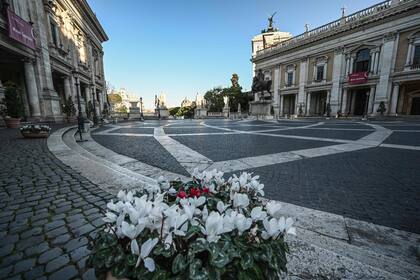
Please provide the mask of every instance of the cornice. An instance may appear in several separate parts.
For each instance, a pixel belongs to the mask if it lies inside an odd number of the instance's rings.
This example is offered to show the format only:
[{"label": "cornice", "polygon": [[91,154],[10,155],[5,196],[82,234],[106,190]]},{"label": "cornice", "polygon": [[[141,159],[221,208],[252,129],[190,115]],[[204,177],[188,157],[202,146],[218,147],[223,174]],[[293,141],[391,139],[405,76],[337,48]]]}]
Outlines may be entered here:
[{"label": "cornice", "polygon": [[[362,28],[366,29],[368,25],[379,22],[388,22],[387,18],[415,9],[419,7],[417,0],[406,0],[400,4],[390,6],[390,1],[386,1],[346,17],[344,21],[341,19],[309,31],[308,32],[294,37],[275,46],[258,51],[252,60],[254,63],[261,60],[264,60],[269,57],[311,44],[318,42],[330,37],[353,30]],[[358,17],[359,14],[362,14],[368,10],[367,16]]]}]

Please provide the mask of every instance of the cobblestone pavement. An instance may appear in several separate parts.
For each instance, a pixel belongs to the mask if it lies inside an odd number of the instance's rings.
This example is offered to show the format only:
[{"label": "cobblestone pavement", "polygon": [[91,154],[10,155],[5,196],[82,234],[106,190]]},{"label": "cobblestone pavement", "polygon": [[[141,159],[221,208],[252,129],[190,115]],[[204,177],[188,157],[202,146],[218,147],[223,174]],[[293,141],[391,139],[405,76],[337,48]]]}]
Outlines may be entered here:
[{"label": "cobblestone pavement", "polygon": [[[240,161],[252,156],[248,163],[259,159],[258,167],[241,168],[231,173],[239,173],[241,169],[260,175],[268,198],[274,199],[370,222],[411,232],[420,233],[420,194],[419,190],[420,174],[420,122],[370,122],[392,132],[389,137],[377,143],[404,145],[404,147],[392,148],[368,146],[362,149],[357,148],[351,151],[322,154],[281,164],[265,163],[257,157],[266,156],[275,160],[282,152],[291,153],[305,149],[311,149],[311,154],[339,143],[352,143],[375,132],[375,128],[366,123],[352,121],[318,120],[267,122],[259,121],[243,122],[219,120],[163,122],[164,132],[182,146],[193,150],[215,162],[228,162],[235,164],[236,158]],[[123,149],[123,154],[166,170],[168,165],[180,160],[167,153],[164,157],[154,154],[153,158],[140,154],[139,150],[147,150],[146,144],[152,137],[125,137],[123,147],[115,148],[116,138],[121,136],[109,135],[104,134],[93,137],[100,137],[100,144],[116,151]],[[137,122],[131,125],[132,129],[147,126]],[[180,171],[169,169],[174,172]]]},{"label": "cobblestone pavement", "polygon": [[0,129],[0,279],[70,279],[78,277],[84,279],[95,279],[93,269],[88,270],[85,265],[88,252],[87,247],[88,239],[95,235],[97,228],[103,224],[100,211],[111,196],[103,191],[69,168],[65,166],[48,151],[45,139],[23,139],[17,129]]}]

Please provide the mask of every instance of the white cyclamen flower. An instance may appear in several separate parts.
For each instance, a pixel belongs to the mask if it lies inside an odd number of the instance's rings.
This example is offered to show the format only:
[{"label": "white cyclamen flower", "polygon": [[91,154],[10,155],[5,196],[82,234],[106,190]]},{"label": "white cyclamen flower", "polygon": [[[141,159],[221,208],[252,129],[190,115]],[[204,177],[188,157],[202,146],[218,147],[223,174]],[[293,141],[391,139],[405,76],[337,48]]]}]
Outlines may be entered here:
[{"label": "white cyclamen flower", "polygon": [[233,199],[233,207],[236,208],[246,208],[249,204],[249,199],[247,194],[237,193],[236,192],[233,196],[232,201]]},{"label": "white cyclamen flower", "polygon": [[271,238],[275,239],[280,232],[279,227],[278,220],[274,218],[271,218],[269,221],[267,217],[266,219],[263,220],[264,229],[266,230],[262,231],[261,237],[264,239],[268,239]]},{"label": "white cyclamen flower", "polygon": [[204,235],[206,235],[206,238],[208,242],[217,242],[220,238],[220,234],[224,233],[223,232],[223,227],[224,223],[223,222],[223,218],[218,212],[212,211],[207,218],[206,222],[205,223],[205,227],[201,227],[201,230]]},{"label": "white cyclamen flower", "polygon": [[283,217],[281,217],[278,222],[279,229],[280,231],[285,233],[288,234],[296,235],[296,228],[292,226],[294,222],[292,218],[290,218],[290,217],[286,219]]},{"label": "white cyclamen flower", "polygon": [[236,217],[235,221],[235,225],[238,230],[238,234],[241,235],[242,235],[242,233],[250,228],[252,224],[252,220],[251,218],[247,218],[242,214],[238,214]]},{"label": "white cyclamen flower", "polygon": [[145,228],[145,224],[140,224],[136,225],[130,224],[124,221],[123,220],[121,229],[123,234],[127,237],[131,239],[135,239],[144,229]]},{"label": "white cyclamen flower", "polygon": [[263,196],[264,196],[264,190],[263,192],[264,184],[260,184],[258,181],[253,178],[250,183],[250,187],[255,193],[260,195]]},{"label": "white cyclamen flower", "polygon": [[259,206],[258,207],[254,207],[251,211],[251,218],[255,221],[263,220],[267,217],[267,213],[261,209],[263,208]]},{"label": "white cyclamen flower", "polygon": [[266,205],[267,213],[272,217],[276,218],[280,218],[281,214],[280,208],[281,210],[281,204],[279,202],[273,201],[269,201]]},{"label": "white cyclamen flower", "polygon": [[148,257],[151,252],[155,246],[158,242],[158,238],[153,238],[155,239],[149,239],[145,242],[142,245],[140,250],[136,239],[131,240],[131,252],[134,254],[139,256],[136,265],[137,268],[141,260],[143,260],[145,268],[147,268],[152,273],[155,269],[155,263],[153,259],[149,257]]},{"label": "white cyclamen flower", "polygon": [[225,205],[222,201],[218,201],[217,205],[217,209],[221,215],[224,211],[225,213],[225,210],[231,205],[227,204]]}]

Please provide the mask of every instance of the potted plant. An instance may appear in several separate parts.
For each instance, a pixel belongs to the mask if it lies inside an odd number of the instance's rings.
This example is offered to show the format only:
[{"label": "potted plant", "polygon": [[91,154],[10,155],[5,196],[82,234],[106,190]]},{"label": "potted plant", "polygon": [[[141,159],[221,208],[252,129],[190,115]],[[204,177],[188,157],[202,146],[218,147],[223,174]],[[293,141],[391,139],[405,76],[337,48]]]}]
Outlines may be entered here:
[{"label": "potted plant", "polygon": [[66,116],[67,122],[70,122],[70,119],[75,116],[76,112],[75,104],[74,103],[71,96],[70,95],[63,105],[63,112],[64,112]]},{"label": "potted plant", "polygon": [[378,107],[377,112],[381,114],[382,117],[386,111],[386,107],[384,102],[382,101],[381,101]]},{"label": "potted plant", "polygon": [[4,99],[4,103],[6,107],[6,115],[5,119],[6,127],[11,128],[18,128],[20,125],[20,121],[24,113],[24,109],[23,104],[21,97],[18,92],[16,85],[12,82],[9,81],[4,84],[5,91],[4,94],[5,95]]},{"label": "potted plant", "polygon": [[21,134],[26,138],[46,138],[49,136],[51,129],[48,125],[36,124],[27,124],[29,125],[25,125],[20,128]]},{"label": "potted plant", "polygon": [[99,232],[96,238],[89,243],[90,255],[88,261],[89,266],[94,267],[98,276],[107,275],[107,279],[265,279],[277,279],[286,272],[288,245],[284,239],[287,234],[296,234],[292,219],[281,216],[279,203],[263,199],[264,192],[258,176],[253,176],[248,173],[242,173],[239,177],[235,175],[226,181],[223,177],[223,173],[215,171],[199,173],[195,171],[191,180],[187,182],[175,181],[169,182],[162,178],[158,179],[158,185],[146,187],[140,191],[119,191],[117,202],[112,201],[107,204],[108,210],[105,214],[104,230]]}]

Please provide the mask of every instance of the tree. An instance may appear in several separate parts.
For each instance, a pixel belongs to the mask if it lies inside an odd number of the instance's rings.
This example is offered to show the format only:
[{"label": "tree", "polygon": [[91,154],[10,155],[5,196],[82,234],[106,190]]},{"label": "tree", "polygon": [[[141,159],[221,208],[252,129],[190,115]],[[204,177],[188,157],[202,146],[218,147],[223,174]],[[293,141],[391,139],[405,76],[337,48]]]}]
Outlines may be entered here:
[{"label": "tree", "polygon": [[122,105],[115,109],[116,112],[121,113],[126,113],[124,114],[128,113],[128,110],[126,106],[124,105]]},{"label": "tree", "polygon": [[194,110],[196,107],[194,102],[191,106],[189,106],[181,107],[176,114],[177,117],[179,117],[183,116],[185,118],[193,118],[194,114]]},{"label": "tree", "polygon": [[63,110],[66,116],[67,120],[68,123],[69,121],[71,116],[74,116],[76,113],[76,108],[71,96],[70,95],[66,101],[65,99],[65,102],[63,106]]},{"label": "tree", "polygon": [[120,95],[113,93],[109,94],[108,93],[108,98],[109,102],[113,105],[118,104],[122,102],[122,99]]},{"label": "tree", "polygon": [[204,95],[204,99],[205,99],[208,106],[209,111],[214,112],[221,112],[223,109],[224,105],[223,96],[224,98],[223,92],[222,94],[223,90],[221,87],[216,87],[212,89],[207,91]]},{"label": "tree", "polygon": [[181,108],[179,107],[174,107],[169,109],[169,113],[171,116],[175,116],[179,110]]},{"label": "tree", "polygon": [[9,81],[4,84],[5,89],[4,98],[4,102],[7,109],[7,116],[8,116],[12,118],[19,118],[23,117],[24,113],[24,109],[22,100],[17,88],[17,86],[12,82]]}]

